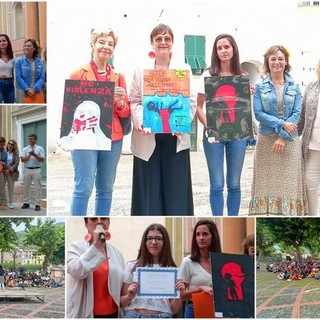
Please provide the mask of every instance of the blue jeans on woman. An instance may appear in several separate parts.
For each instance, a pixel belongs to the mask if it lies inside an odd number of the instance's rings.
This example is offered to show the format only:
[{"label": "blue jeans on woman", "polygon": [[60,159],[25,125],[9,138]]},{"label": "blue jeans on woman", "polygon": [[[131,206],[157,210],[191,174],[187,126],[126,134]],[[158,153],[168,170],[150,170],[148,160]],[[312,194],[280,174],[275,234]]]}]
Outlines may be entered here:
[{"label": "blue jeans on woman", "polygon": [[189,301],[187,301],[185,305],[184,312],[184,318],[194,318],[194,312],[193,303]]},{"label": "blue jeans on woman", "polygon": [[0,79],[0,103],[14,103],[14,87],[13,80],[10,80]]},{"label": "blue jeans on woman", "polygon": [[71,207],[71,214],[74,216],[83,216],[87,215],[88,202],[91,195],[94,183],[96,188],[95,215],[98,216],[108,216],[110,212],[111,207],[113,187],[115,180],[117,166],[120,158],[122,147],[122,140],[112,141],[112,146],[110,151],[96,150],[74,150],[72,153],[72,159],[74,167],[75,177],[74,176],[75,187]]},{"label": "blue jeans on woman", "polygon": [[227,195],[227,210],[229,216],[237,216],[239,211],[241,198],[240,180],[246,149],[246,141],[244,140],[224,141],[214,144],[209,143],[207,138],[203,137],[203,142],[206,159],[209,172],[210,184],[210,203],[212,214],[215,216],[223,216],[224,201],[223,197],[224,185],[224,153],[226,153],[226,173]]}]

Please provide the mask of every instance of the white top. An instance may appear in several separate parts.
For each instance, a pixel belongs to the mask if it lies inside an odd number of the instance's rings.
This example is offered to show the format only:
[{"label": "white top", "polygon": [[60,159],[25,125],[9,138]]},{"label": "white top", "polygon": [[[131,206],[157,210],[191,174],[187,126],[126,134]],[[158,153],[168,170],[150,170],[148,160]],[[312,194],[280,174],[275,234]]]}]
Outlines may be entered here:
[{"label": "white top", "polygon": [[320,94],[319,96],[317,110],[317,112],[313,126],[310,138],[309,147],[309,149],[314,150],[320,150]]},{"label": "white top", "polygon": [[[207,77],[212,77],[210,73],[209,74],[209,70],[205,70],[202,74],[199,80],[198,93],[206,95],[205,94],[205,87],[204,78]],[[206,101],[205,102],[204,100],[203,111],[206,115]]]},{"label": "white top", "polygon": [[14,61],[14,59],[9,60],[7,63],[5,62],[0,58],[0,73],[3,74],[4,74],[9,78],[13,77]]},{"label": "white top", "polygon": [[[161,298],[141,298],[136,296],[131,302],[125,309],[128,310],[141,309],[157,311],[168,313],[172,313],[172,312],[169,299]],[[132,261],[134,262],[129,262],[126,267],[124,273],[124,280],[123,278],[124,283],[130,284],[133,282],[137,281],[137,272],[131,272],[131,271],[136,263],[136,261]],[[153,267],[156,268],[160,268],[160,265],[154,263]]]},{"label": "white top", "polygon": [[189,255],[183,259],[179,272],[179,274],[178,278],[180,278],[186,283],[189,285],[189,289],[195,289],[199,287],[200,286],[212,286],[212,275],[205,270],[199,263],[191,260]]},{"label": "white top", "polygon": [[203,94],[205,94],[205,89],[204,78],[207,77],[212,77],[210,73],[209,74],[209,70],[205,70],[202,74],[199,81],[198,92],[198,93]]},{"label": "white top", "polygon": [[8,153],[10,152],[7,152],[7,162],[9,165],[12,161],[14,157],[12,152]]}]

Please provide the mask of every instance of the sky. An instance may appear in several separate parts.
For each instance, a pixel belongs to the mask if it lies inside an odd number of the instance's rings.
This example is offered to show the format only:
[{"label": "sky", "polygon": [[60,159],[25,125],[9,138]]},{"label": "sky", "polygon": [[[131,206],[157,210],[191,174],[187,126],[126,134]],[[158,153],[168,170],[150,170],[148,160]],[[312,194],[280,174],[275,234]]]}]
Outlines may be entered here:
[{"label": "sky", "polygon": [[[13,229],[18,232],[19,231],[23,231],[25,227],[25,226],[26,225],[22,224],[18,226],[13,225]],[[63,217],[51,217],[54,218],[56,221],[56,223],[65,223],[65,218]],[[32,225],[36,225],[37,223],[37,219],[44,219],[47,217],[37,217],[32,221]],[[5,218],[0,218],[3,219],[7,219]]]}]

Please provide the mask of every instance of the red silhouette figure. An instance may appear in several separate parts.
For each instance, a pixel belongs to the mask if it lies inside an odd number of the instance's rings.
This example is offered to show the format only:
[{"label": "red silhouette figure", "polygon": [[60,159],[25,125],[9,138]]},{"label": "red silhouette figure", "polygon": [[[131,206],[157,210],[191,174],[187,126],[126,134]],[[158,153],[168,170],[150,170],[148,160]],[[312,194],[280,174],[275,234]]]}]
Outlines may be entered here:
[{"label": "red silhouette figure", "polygon": [[238,264],[233,262],[229,262],[231,263],[227,263],[222,267],[221,272],[222,276],[224,280],[227,284],[227,296],[229,300],[243,300],[243,296],[242,283],[244,280],[245,274],[243,273],[241,265]]},{"label": "red silhouette figure", "polygon": [[147,105],[148,110],[157,112],[159,115],[162,122],[163,129],[163,133],[170,133],[171,131],[169,120],[171,115],[174,110],[181,110],[182,108],[183,107],[179,105],[179,100],[177,99],[172,101],[170,105],[166,107],[163,102],[158,102],[157,105],[153,102],[149,102]]},{"label": "red silhouette figure", "polygon": [[237,103],[238,97],[235,87],[231,85],[223,85],[218,88],[216,92],[215,97],[217,103],[220,107],[220,119],[221,123],[235,123],[236,121],[235,110],[235,104]]}]

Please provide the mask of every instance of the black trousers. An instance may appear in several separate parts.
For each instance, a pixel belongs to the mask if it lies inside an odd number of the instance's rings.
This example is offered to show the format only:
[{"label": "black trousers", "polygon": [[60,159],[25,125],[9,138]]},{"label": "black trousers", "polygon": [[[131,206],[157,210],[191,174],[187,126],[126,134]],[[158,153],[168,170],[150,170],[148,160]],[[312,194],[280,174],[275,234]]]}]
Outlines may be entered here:
[{"label": "black trousers", "polygon": [[114,312],[116,313],[105,315],[94,315],[94,318],[118,318],[118,312]]},{"label": "black trousers", "polygon": [[190,161],[190,153],[189,149],[178,152],[176,152],[177,137],[170,134],[155,134],[156,144],[156,148],[148,162],[134,156],[131,212],[131,216],[194,216]]}]

